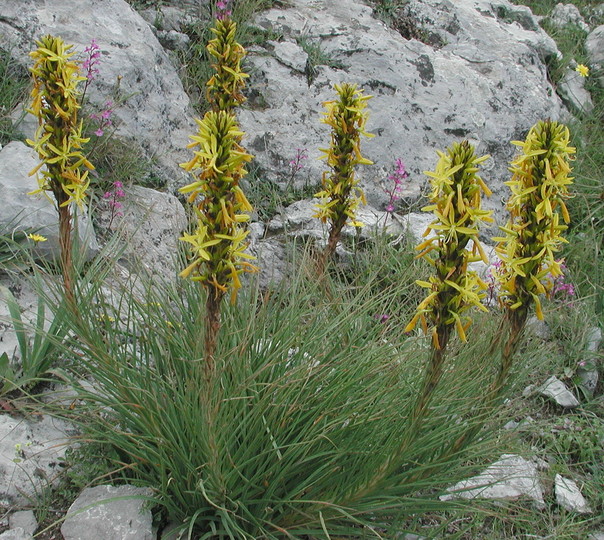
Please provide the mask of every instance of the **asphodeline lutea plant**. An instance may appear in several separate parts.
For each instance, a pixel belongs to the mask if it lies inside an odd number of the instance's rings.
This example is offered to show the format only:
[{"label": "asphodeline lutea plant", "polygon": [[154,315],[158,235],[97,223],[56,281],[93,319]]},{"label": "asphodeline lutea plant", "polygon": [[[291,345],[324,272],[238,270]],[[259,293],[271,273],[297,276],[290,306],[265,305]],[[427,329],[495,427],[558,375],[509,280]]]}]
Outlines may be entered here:
[{"label": "asphodeline lutea plant", "polygon": [[195,176],[194,182],[179,190],[189,194],[189,202],[194,203],[197,225],[194,233],[183,235],[182,240],[191,245],[192,261],[180,275],[200,282],[207,290],[207,319],[205,347],[207,370],[213,370],[213,357],[216,345],[216,338],[220,325],[220,305],[223,297],[230,289],[233,302],[241,285],[240,276],[242,272],[256,271],[256,267],[246,261],[254,258],[245,251],[247,245],[245,241],[248,231],[241,225],[248,220],[252,208],[239,184],[240,180],[247,172],[243,166],[253,158],[240,145],[243,134],[233,114],[225,111],[209,111],[202,120],[197,119],[199,130],[188,147],[194,149],[194,157],[188,162],[180,165]]},{"label": "asphodeline lutea plant", "polygon": [[29,175],[37,174],[39,189],[35,193],[41,192],[52,193],[59,213],[59,238],[61,249],[61,260],[66,292],[69,298],[72,291],[71,275],[72,269],[71,234],[72,223],[70,205],[73,201],[82,207],[90,181],[87,173],[94,168],[83,153],[82,147],[89,140],[82,135],[82,122],[78,117],[80,106],[80,93],[78,85],[87,78],[80,75],[80,66],[72,60],[73,54],[71,45],[66,45],[60,37],[45,35],[37,41],[38,48],[30,54],[34,62],[31,72],[33,77],[32,102],[29,112],[36,116],[39,125],[33,140],[26,140],[38,153],[41,162]]},{"label": "asphodeline lutea plant", "polygon": [[408,416],[408,426],[396,453],[387,456],[382,466],[376,472],[371,482],[352,496],[350,500],[356,500],[368,493],[401,464],[398,460],[398,456],[404,456],[409,445],[415,440],[435,390],[442,376],[446,350],[452,331],[456,328],[460,338],[466,340],[466,330],[471,321],[466,313],[471,307],[486,310],[481,301],[488,286],[468,266],[470,262],[487,259],[478,239],[480,223],[492,221],[491,212],[481,208],[482,194],[489,196],[491,192],[479,175],[479,167],[489,156],[477,156],[473,147],[468,141],[452,145],[446,152],[438,152],[439,158],[435,170],[425,172],[431,181],[430,204],[421,210],[433,213],[435,217],[423,235],[428,238],[417,246],[418,256],[427,260],[435,268],[435,274],[426,281],[417,281],[418,285],[428,289],[428,296],[417,306],[417,312],[404,331],[409,332],[421,321],[424,331],[431,334],[431,355],[415,402]]},{"label": "asphodeline lutea plant", "polygon": [[335,251],[343,228],[347,223],[358,228],[363,225],[356,217],[356,210],[361,203],[365,203],[365,197],[355,177],[355,167],[360,164],[371,166],[372,162],[361,155],[360,144],[361,135],[372,137],[373,135],[365,131],[368,114],[365,103],[373,96],[364,96],[362,90],[357,89],[357,85],[345,83],[334,87],[339,99],[323,103],[326,109],[322,122],[332,127],[329,148],[321,150],[331,170],[324,172],[322,182],[323,189],[314,196],[321,198],[315,216],[324,223],[329,223],[329,235],[326,248],[319,262],[319,273],[322,273],[326,263]]},{"label": "asphodeline lutea plant", "polygon": [[250,76],[241,69],[241,62],[246,53],[244,48],[235,39],[237,24],[227,15],[226,17],[216,19],[215,24],[211,31],[216,36],[207,44],[207,51],[216,59],[212,66],[216,72],[207,83],[206,97],[213,110],[231,111],[234,107],[238,106],[245,101],[242,91],[245,85],[245,79]]},{"label": "asphodeline lutea plant", "polygon": [[550,120],[539,122],[530,129],[525,141],[511,141],[522,149],[522,154],[511,163],[512,180],[505,183],[510,187],[512,194],[506,206],[511,216],[506,226],[499,228],[505,233],[503,237],[494,238],[497,242],[496,250],[502,262],[496,275],[500,286],[500,300],[506,308],[503,324],[506,328],[500,333],[508,336],[503,348],[500,372],[492,387],[493,392],[498,391],[505,380],[510,368],[513,354],[523,330],[532,305],[534,305],[537,317],[543,319],[540,297],[554,292],[556,281],[562,274],[562,259],[556,258],[556,254],[565,240],[562,235],[571,219],[564,201],[570,197],[568,188],[572,183],[570,162],[576,149],[570,146],[570,134],[567,126]]}]

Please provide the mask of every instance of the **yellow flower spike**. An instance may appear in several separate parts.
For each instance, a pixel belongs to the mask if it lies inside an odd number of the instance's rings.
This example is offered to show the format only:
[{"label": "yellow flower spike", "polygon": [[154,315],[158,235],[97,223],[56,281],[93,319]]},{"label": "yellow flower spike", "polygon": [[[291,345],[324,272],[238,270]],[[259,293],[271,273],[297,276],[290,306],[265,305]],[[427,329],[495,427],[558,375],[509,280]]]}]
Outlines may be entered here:
[{"label": "yellow flower spike", "polygon": [[493,238],[498,242],[496,250],[502,261],[502,271],[497,273],[502,292],[500,300],[512,310],[518,310],[521,306],[526,311],[534,301],[539,318],[543,315],[538,295],[550,294],[554,282],[547,275],[558,276],[561,268],[555,258],[555,254],[566,240],[561,235],[567,226],[559,224],[561,214],[565,224],[571,221],[565,201],[571,196],[567,187],[572,184],[570,161],[575,150],[570,144],[570,133],[567,127],[556,122],[547,121],[537,123],[529,132],[525,141],[514,143],[522,148],[522,154],[512,162],[510,170],[514,173],[511,181],[507,182],[513,194],[506,205],[510,213],[510,220],[507,226],[499,228],[505,233],[503,237]]},{"label": "yellow flower spike", "polygon": [[322,190],[314,196],[321,198],[314,216],[324,223],[329,223],[330,230],[326,249],[319,264],[319,273],[321,273],[327,261],[334,252],[342,230],[346,224],[358,227],[362,224],[355,217],[358,206],[365,202],[365,197],[355,178],[355,166],[360,165],[369,165],[373,163],[361,155],[360,144],[361,135],[372,137],[364,129],[367,119],[366,102],[372,96],[366,96],[354,85],[345,83],[341,85],[333,85],[340,99],[323,103],[327,110],[322,122],[332,127],[330,145],[329,149],[322,149],[331,171],[323,175]]},{"label": "yellow flower spike", "polygon": [[[418,257],[424,258],[435,267],[436,273],[429,281],[416,281],[418,285],[433,291],[418,305],[416,314],[407,328],[413,329],[421,316],[432,324],[433,346],[440,351],[446,348],[451,326],[455,328],[461,340],[466,341],[466,329],[472,320],[463,325],[460,314],[471,307],[485,309],[481,302],[486,286],[474,272],[468,271],[468,263],[476,259],[476,252],[482,259],[486,257],[477,237],[480,223],[492,221],[491,212],[480,209],[481,194],[491,194],[478,174],[479,165],[490,156],[476,156],[473,146],[466,141],[454,145],[445,152],[437,152],[439,157],[435,170],[426,172],[431,182],[430,204],[421,210],[434,212],[435,218],[423,235],[435,234],[422,242],[415,248],[421,251]],[[467,249],[471,240],[472,250]]]},{"label": "yellow flower spike", "polygon": [[210,30],[216,37],[207,44],[207,52],[216,59],[212,66],[217,73],[207,82],[207,98],[214,111],[230,111],[245,101],[242,91],[245,85],[245,78],[250,76],[241,70],[241,62],[246,53],[244,48],[235,40],[236,23],[229,18],[215,20],[215,26]]},{"label": "yellow flower spike", "polygon": [[[41,191],[51,191],[57,197],[57,205],[65,207],[72,202],[82,203],[86,196],[86,177],[78,169],[83,166],[91,171],[94,167],[81,152],[81,148],[89,139],[82,137],[82,122],[78,120],[78,112],[80,108],[78,84],[86,78],[79,75],[79,66],[69,59],[74,55],[71,45],[65,45],[61,38],[45,35],[37,42],[38,48],[30,54],[34,62],[31,72],[33,77],[32,106],[28,111],[37,117],[39,126],[34,139],[25,141],[38,152],[41,161],[39,165],[31,171],[30,175],[37,174],[42,166],[47,165],[47,174],[38,176],[38,181]],[[82,178],[82,187],[76,187],[73,181],[75,177]]]},{"label": "yellow flower spike", "polygon": [[243,165],[252,159],[251,155],[246,153],[240,145],[243,135],[233,114],[223,111],[209,111],[198,123],[198,134],[192,138],[191,148],[203,148],[207,150],[196,152],[192,160],[180,165],[194,175],[195,181],[179,190],[183,193],[189,193],[191,203],[201,198],[196,208],[198,225],[195,233],[184,235],[181,240],[190,244],[194,261],[181,273],[181,277],[190,277],[211,290],[210,294],[221,294],[231,289],[233,299],[241,283],[238,274],[257,270],[251,265],[242,263],[242,258],[254,258],[244,252],[247,246],[244,242],[247,232],[238,226],[249,219],[248,213],[252,208],[238,183],[246,173]]}]

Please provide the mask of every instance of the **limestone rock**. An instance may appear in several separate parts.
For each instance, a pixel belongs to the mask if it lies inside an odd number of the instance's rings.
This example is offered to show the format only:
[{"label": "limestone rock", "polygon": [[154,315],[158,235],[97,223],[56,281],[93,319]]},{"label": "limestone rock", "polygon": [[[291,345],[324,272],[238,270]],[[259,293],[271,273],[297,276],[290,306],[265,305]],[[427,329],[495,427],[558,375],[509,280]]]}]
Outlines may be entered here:
[{"label": "limestone rock", "polygon": [[104,485],[85,489],[68,510],[66,519],[61,527],[61,532],[65,540],[111,540],[115,539],[126,540],[150,540],[154,538],[152,530],[152,516],[150,510],[145,508],[145,497],[151,496],[151,490],[127,485],[119,486],[112,486]]},{"label": "limestone rock", "polygon": [[58,462],[64,455],[68,438],[76,433],[73,427],[63,421],[46,416],[39,419],[25,418],[14,418],[6,414],[0,414],[0,504],[8,505],[28,503],[44,489],[54,484],[58,477]]},{"label": "limestone rock", "polygon": [[39,2],[35,0],[3,0],[0,24],[0,46],[13,45],[11,51],[22,64],[30,65],[27,53],[35,48],[35,39],[44,34],[60,35],[67,43],[74,44],[77,51],[82,52],[94,37],[102,50],[99,75],[88,88],[87,95],[95,112],[103,110],[105,102],[117,93],[126,100],[114,109],[113,117],[118,128],[115,134],[141,145],[149,157],[157,162],[157,174],[170,185],[182,184],[187,176],[177,164],[190,158],[186,147],[189,135],[196,131],[190,107],[190,103],[175,69],[168,56],[147,24],[124,0],[108,0],[101,5],[95,0],[64,0],[60,2]]},{"label": "limestone rock", "polygon": [[441,500],[468,499],[476,498],[514,500],[523,496],[531,498],[539,509],[545,506],[542,489],[535,464],[528,461],[519,456],[511,454],[503,454],[499,460],[490,466],[478,476],[463,481],[446,490],[450,493],[440,497]]},{"label": "limestone rock", "polygon": [[267,41],[266,46],[282,64],[300,73],[305,73],[306,71],[308,59],[308,55],[297,43],[290,41],[284,41],[280,42],[272,41]]},{"label": "limestone rock", "polygon": [[556,474],[555,479],[555,488],[556,500],[559,505],[570,511],[573,511],[579,513],[591,513],[591,509],[581,493],[578,487],[574,481],[563,477],[559,474]]},{"label": "limestone rock", "polygon": [[[39,162],[37,154],[33,149],[18,141],[12,141],[0,151],[0,198],[3,210],[0,214],[0,228],[6,229],[34,231],[45,237],[47,241],[38,243],[35,248],[35,254],[41,258],[58,259],[60,255],[58,224],[58,213],[54,206],[43,193],[33,195],[29,193],[38,189],[38,184],[34,176],[29,176],[29,172],[37,166]],[[85,259],[91,259],[98,251],[98,244],[91,224],[84,213],[78,211],[77,226],[79,241],[83,251]]]},{"label": "limestone rock", "polygon": [[601,73],[604,68],[604,25],[600,25],[591,32],[587,37],[585,44],[586,49],[589,56],[592,73],[600,72],[598,79],[600,86],[604,87],[604,75]]},{"label": "limestone rock", "polygon": [[188,225],[185,209],[175,196],[140,186],[125,187],[125,197],[123,201],[123,216],[117,216],[108,203],[100,209],[98,221],[100,227],[110,227],[111,232],[121,235],[124,240],[122,258],[130,270],[138,272],[143,269],[159,277],[168,278],[176,275],[176,263],[179,238]]},{"label": "limestone rock", "polygon": [[25,531],[21,527],[17,527],[8,530],[0,534],[0,540],[33,540],[33,536]]},{"label": "limestone rock", "polygon": [[545,341],[549,340],[551,334],[551,330],[547,324],[544,320],[539,320],[536,316],[532,316],[527,320],[526,327],[527,331],[533,335]]},{"label": "limestone rock", "polygon": [[558,93],[571,110],[575,110],[586,114],[592,111],[594,107],[590,92],[585,87],[585,78],[583,77],[573,69],[568,69],[558,87]]},{"label": "limestone rock", "polygon": [[16,512],[9,516],[9,526],[12,530],[18,527],[22,529],[25,534],[33,535],[38,527],[38,524],[33,511],[31,510],[25,510]]},{"label": "limestone rock", "polygon": [[576,398],[561,381],[554,376],[552,376],[540,387],[538,389],[539,393],[554,400],[559,405],[565,408],[573,408],[578,406],[579,402]]},{"label": "limestone rock", "polygon": [[335,67],[317,66],[315,79],[309,85],[306,76],[284,64],[269,49],[249,57],[253,97],[239,115],[243,128],[248,134],[247,148],[254,154],[265,173],[277,182],[284,182],[288,175],[288,165],[297,148],[307,148],[309,152],[308,166],[311,177],[319,178],[325,166],[315,160],[329,141],[329,128],[319,122],[323,102],[334,98],[333,83],[354,82],[374,96],[368,103],[370,114],[367,128],[375,137],[361,142],[362,154],[374,161],[376,166],[358,169],[370,206],[383,209],[388,197],[380,187],[397,157],[403,157],[411,174],[407,194],[418,196],[427,181],[421,171],[433,169],[437,158],[435,152],[465,138],[478,145],[478,152],[491,154],[493,158],[485,163],[484,176],[495,191],[491,206],[499,208],[501,198],[507,196],[502,182],[509,179],[508,162],[516,153],[508,141],[523,137],[531,125],[543,118],[559,119],[564,110],[548,82],[543,58],[558,54],[555,44],[541,29],[528,10],[504,1],[495,4],[486,0],[412,0],[406,4],[407,13],[419,25],[443,36],[444,45],[438,49],[414,39],[407,39],[374,18],[370,7],[352,0],[294,0],[289,7],[271,9],[258,15],[255,21],[258,26],[282,34],[287,42],[303,37],[317,44]]},{"label": "limestone rock", "polygon": [[598,327],[593,327],[588,330],[586,340],[587,342],[586,347],[587,352],[596,352],[598,349],[602,341],[602,330]]},{"label": "limestone rock", "polygon": [[570,25],[573,25],[578,27],[585,32],[589,32],[589,27],[582,16],[578,8],[573,4],[568,4],[558,3],[552,11],[549,18],[549,22],[556,28],[563,28]]}]

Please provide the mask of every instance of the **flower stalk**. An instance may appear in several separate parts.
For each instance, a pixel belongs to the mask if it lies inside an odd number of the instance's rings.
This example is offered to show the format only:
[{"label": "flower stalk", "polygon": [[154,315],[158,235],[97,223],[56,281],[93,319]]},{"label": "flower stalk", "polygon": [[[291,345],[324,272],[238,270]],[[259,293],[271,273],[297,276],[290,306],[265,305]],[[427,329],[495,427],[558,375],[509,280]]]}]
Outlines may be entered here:
[{"label": "flower stalk", "polygon": [[199,130],[189,147],[195,149],[195,156],[188,162],[180,165],[195,176],[194,182],[180,189],[182,193],[189,194],[189,202],[193,203],[198,225],[193,233],[184,235],[181,239],[191,245],[192,261],[180,275],[200,282],[208,291],[207,303],[206,354],[208,372],[213,369],[213,358],[216,346],[216,339],[220,326],[220,305],[223,297],[230,289],[232,302],[236,297],[237,291],[241,286],[240,277],[242,273],[257,270],[246,259],[254,258],[245,252],[247,246],[245,239],[248,233],[241,225],[247,221],[252,208],[239,185],[239,181],[247,172],[243,166],[253,158],[240,145],[242,134],[233,115],[224,111],[209,111],[202,120],[197,120]]},{"label": "flower stalk", "polygon": [[331,171],[323,174],[322,185],[324,189],[315,195],[321,199],[314,217],[325,223],[329,222],[329,233],[327,245],[318,262],[318,274],[322,275],[328,261],[334,253],[343,228],[347,224],[360,228],[363,224],[356,219],[356,210],[361,203],[365,203],[365,197],[355,178],[355,165],[372,165],[371,161],[363,157],[360,150],[360,135],[370,137],[374,136],[365,131],[368,114],[366,110],[366,102],[373,96],[364,96],[362,90],[358,90],[356,85],[346,83],[341,85],[334,85],[339,99],[323,103],[327,110],[322,122],[332,127],[330,147],[326,149],[321,149]]},{"label": "flower stalk", "polygon": [[435,220],[428,226],[424,236],[430,236],[417,246],[418,256],[424,258],[434,267],[435,273],[426,281],[416,281],[418,285],[428,289],[428,295],[418,306],[415,316],[404,330],[409,333],[420,321],[425,333],[431,333],[432,351],[422,386],[412,413],[409,434],[413,435],[419,424],[442,375],[447,346],[454,329],[462,341],[467,341],[466,332],[472,321],[465,313],[472,308],[487,311],[481,301],[486,295],[487,286],[476,273],[468,269],[469,263],[479,260],[488,261],[478,238],[480,223],[492,221],[491,212],[480,208],[482,195],[490,196],[491,192],[478,174],[478,166],[487,159],[488,155],[477,157],[470,142],[456,143],[444,153],[439,152],[440,157],[434,172],[425,172],[431,179],[430,204],[421,210],[434,213]]}]

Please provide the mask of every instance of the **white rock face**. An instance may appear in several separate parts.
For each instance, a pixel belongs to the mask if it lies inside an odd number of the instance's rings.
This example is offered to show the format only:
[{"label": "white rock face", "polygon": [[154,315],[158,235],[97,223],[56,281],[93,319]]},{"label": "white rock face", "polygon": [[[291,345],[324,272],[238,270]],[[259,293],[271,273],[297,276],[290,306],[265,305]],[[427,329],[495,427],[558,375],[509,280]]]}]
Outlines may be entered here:
[{"label": "white rock face", "polygon": [[574,481],[563,477],[559,474],[556,474],[555,479],[555,491],[557,504],[570,511],[581,513],[591,513],[591,509],[581,493],[578,487]]},{"label": "white rock face", "polygon": [[124,250],[122,257],[127,263],[128,268],[133,272],[139,272],[141,267],[151,274],[163,278],[175,277],[177,269],[175,265],[179,238],[187,226],[187,219],[184,207],[175,196],[140,186],[132,186],[125,189],[125,197],[123,201],[123,216],[115,216],[111,219],[111,208],[105,204],[99,216],[101,226],[110,227],[111,232],[118,234],[124,239]]},{"label": "white rock face", "polygon": [[[600,25],[589,34],[586,40],[585,46],[588,53],[592,70],[592,73],[602,72],[604,65],[604,25]],[[604,87],[604,75],[600,74],[598,78],[600,85]]]},{"label": "white rock face", "polygon": [[186,149],[189,134],[196,132],[189,101],[173,65],[146,22],[123,0],[107,0],[100,3],[95,0],[68,0],[39,2],[35,0],[3,0],[0,24],[0,46],[14,43],[13,54],[20,53],[19,61],[28,66],[30,62],[27,53],[35,49],[35,39],[47,33],[60,36],[81,53],[94,37],[102,51],[99,77],[89,86],[87,95],[100,111],[105,102],[112,97],[119,79],[119,94],[127,99],[115,109],[114,114],[118,124],[117,135],[134,139],[159,163],[157,173],[171,185],[181,184],[187,176],[177,165],[189,159]]},{"label": "white rock face", "polygon": [[477,476],[461,482],[446,490],[451,493],[441,496],[440,500],[469,499],[479,498],[486,499],[497,499],[512,500],[525,496],[533,499],[538,508],[544,508],[543,493],[535,464],[526,460],[519,456],[511,454],[504,454],[497,462],[487,468],[484,472]]},{"label": "white rock face", "polygon": [[[18,141],[12,141],[0,151],[0,200],[3,208],[0,214],[0,226],[5,227],[10,224],[12,229],[23,230],[33,230],[47,238],[47,241],[38,243],[35,250],[40,257],[51,259],[58,259],[60,255],[58,224],[58,214],[53,204],[44,194],[29,195],[38,188],[38,184],[34,176],[29,176],[29,172],[37,166],[39,162],[37,154],[33,149]],[[80,213],[77,220],[79,241],[85,254],[85,258],[89,259],[98,252],[99,247],[90,222],[85,215]]]},{"label": "white rock face", "polygon": [[252,75],[249,85],[252,90],[247,107],[239,115],[243,128],[248,134],[248,148],[273,180],[283,182],[288,175],[288,165],[298,148],[308,148],[310,176],[319,179],[325,165],[315,160],[329,141],[329,127],[320,123],[323,102],[334,98],[333,83],[354,82],[375,97],[368,102],[370,117],[367,128],[376,137],[361,141],[362,154],[375,162],[375,167],[358,167],[370,204],[378,209],[388,200],[379,185],[391,170],[395,158],[403,157],[411,175],[404,196],[417,196],[427,182],[421,171],[433,169],[437,158],[435,152],[465,138],[478,145],[478,152],[494,156],[484,166],[484,176],[495,192],[491,205],[498,208],[505,193],[501,182],[509,179],[508,162],[516,153],[509,140],[524,137],[529,127],[542,118],[559,119],[564,110],[547,80],[543,57],[557,55],[555,44],[540,28],[528,9],[503,1],[495,4],[485,0],[411,0],[405,8],[412,19],[440,39],[440,49],[405,37],[374,18],[370,7],[352,0],[294,0],[289,8],[272,9],[257,16],[256,24],[283,35],[288,42],[303,38],[319,47],[338,67],[316,66],[316,79],[309,85],[305,75],[269,48],[249,56]]},{"label": "white rock face", "polygon": [[54,484],[58,477],[58,460],[63,457],[69,436],[75,434],[74,428],[63,421],[46,416],[36,421],[31,418],[14,418],[6,414],[0,414],[0,504],[9,505],[13,504],[20,505],[29,503],[44,489]]},{"label": "white rock face", "polygon": [[592,101],[590,92],[585,87],[585,78],[574,70],[569,69],[560,83],[558,89],[560,95],[571,110],[575,110],[584,113],[588,113],[592,111],[594,106]]},{"label": "white rock face", "polygon": [[[119,486],[112,486],[105,485],[85,489],[67,511],[67,516],[61,528],[61,532],[65,540],[90,540],[95,539],[152,540],[154,536],[152,530],[152,518],[151,511],[145,507],[145,497],[151,496],[151,490],[127,485]],[[131,499],[111,500],[119,497],[132,497]]]},{"label": "white rock face", "polygon": [[578,8],[573,4],[568,4],[558,3],[554,8],[549,19],[552,25],[558,28],[563,28],[570,25],[574,25],[586,32],[589,31],[589,27],[583,18]]},{"label": "white rock face", "polygon": [[573,408],[578,406],[579,402],[576,398],[561,381],[554,376],[551,376],[538,390],[541,394],[554,400],[559,405],[565,408]]}]

